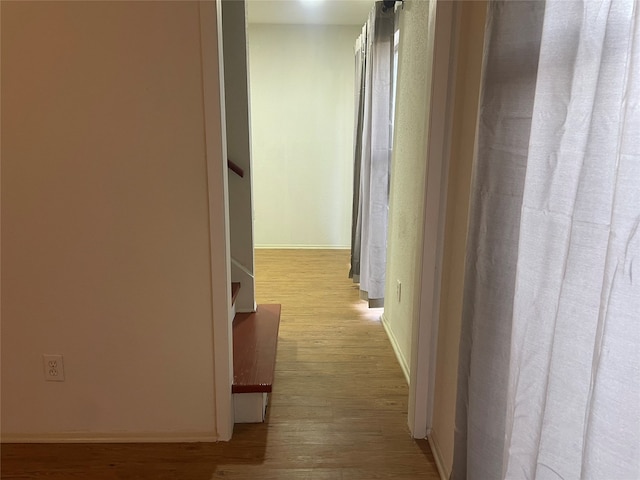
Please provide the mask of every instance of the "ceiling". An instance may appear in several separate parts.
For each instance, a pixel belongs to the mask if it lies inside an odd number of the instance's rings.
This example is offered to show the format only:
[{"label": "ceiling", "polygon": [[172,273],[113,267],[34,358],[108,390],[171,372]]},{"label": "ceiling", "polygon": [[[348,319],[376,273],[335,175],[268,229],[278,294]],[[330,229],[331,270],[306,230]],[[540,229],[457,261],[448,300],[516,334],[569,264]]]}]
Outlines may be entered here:
[{"label": "ceiling", "polygon": [[247,0],[248,19],[249,23],[288,24],[362,25],[366,22],[368,14],[374,4],[374,0]]}]

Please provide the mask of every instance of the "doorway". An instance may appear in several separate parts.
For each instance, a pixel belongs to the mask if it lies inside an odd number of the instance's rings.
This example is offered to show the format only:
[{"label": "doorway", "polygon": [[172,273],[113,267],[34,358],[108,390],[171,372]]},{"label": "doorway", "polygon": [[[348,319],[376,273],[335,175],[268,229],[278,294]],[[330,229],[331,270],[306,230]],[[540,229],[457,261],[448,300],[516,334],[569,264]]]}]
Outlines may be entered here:
[{"label": "doorway", "polygon": [[[409,306],[411,314],[407,317],[409,327],[403,326],[406,335],[403,340],[404,346],[396,346],[396,354],[400,357],[404,358],[406,366],[414,363],[415,352],[414,337],[415,339],[414,330],[411,326],[412,323],[416,323],[418,315],[422,315],[422,311],[420,309],[420,296],[422,292],[419,287],[422,285],[422,281],[421,272],[417,272],[415,260],[411,265],[410,272],[408,273],[401,268],[395,272],[398,276],[405,275],[403,279],[405,287],[408,285],[414,285],[413,291],[404,290],[402,297]],[[276,174],[272,176],[276,176],[275,180],[275,184],[280,186],[273,189],[278,192],[286,188],[290,188],[277,183],[279,181],[277,174],[282,174],[284,170],[291,170],[301,175],[305,174],[313,179],[313,174],[316,172],[312,170],[310,176],[308,170],[301,172],[297,169],[301,163],[295,155],[293,157],[289,157],[285,163],[281,164],[279,169],[276,169]],[[292,151],[296,141],[300,141],[299,137],[295,137],[292,144],[282,143],[280,145],[283,150],[274,152],[283,155],[277,155],[277,159],[287,158],[287,155]],[[271,73],[284,84],[289,73],[286,69],[273,67],[273,64],[270,64]],[[304,204],[301,199],[306,198],[302,195],[307,192],[294,186],[293,189],[293,193],[299,193],[299,195],[289,195],[289,202]],[[429,12],[426,13],[418,11],[414,11],[417,25],[418,24],[423,21],[422,28],[426,28]],[[267,140],[272,140],[278,136],[285,136],[290,137],[290,129],[278,124],[279,129],[276,129],[276,133],[272,134],[274,138],[267,138]],[[425,129],[421,132],[414,129],[413,132],[413,143],[415,144],[419,143],[424,148],[423,141]],[[410,257],[412,255],[416,258],[421,258],[422,252],[422,244],[418,242],[409,253]],[[280,199],[280,203],[277,203],[270,208],[281,215],[285,210],[286,205],[284,201]],[[416,162],[424,162],[425,151],[417,147],[414,152],[409,152],[416,156]],[[344,203],[344,204],[348,211],[350,202],[351,186],[349,181],[343,183],[347,186],[343,189],[348,192],[348,201]],[[294,245],[292,239],[294,234],[289,232],[289,237],[284,240],[279,246]],[[326,141],[324,144],[319,142],[314,144],[317,150],[327,150]],[[334,130],[335,126],[328,129],[317,128],[317,131],[326,135],[326,133]],[[428,113],[424,107],[418,114],[425,118]],[[260,221],[261,217],[260,216],[261,214],[256,207],[256,224]],[[314,219],[313,215],[309,214],[304,217],[304,222],[309,222],[309,219]],[[425,183],[426,172],[422,174],[422,188],[425,188]],[[280,108],[280,110],[284,110],[281,105],[276,105],[271,107],[271,111]],[[413,193],[417,197],[422,198],[422,191],[419,190]],[[344,163],[351,168],[352,162],[349,154],[349,159]],[[290,88],[293,89],[301,88],[300,84],[290,85],[289,83]],[[417,406],[414,401],[412,408],[424,409],[425,407],[418,405]],[[317,166],[319,161],[321,167],[327,166],[320,160],[311,166]],[[299,119],[300,123],[304,123],[302,118],[299,113],[298,116],[294,116],[295,119]],[[393,318],[389,322],[392,329],[398,326],[393,324],[394,320]],[[316,224],[319,218],[321,220],[326,219],[320,215],[316,215]],[[348,95],[353,95],[353,88],[348,88]],[[420,213],[420,208],[415,209],[415,200],[412,208]],[[410,174],[414,177],[421,177],[420,173],[417,176],[414,172]],[[419,219],[418,225],[422,225],[424,219]],[[353,72],[353,64],[349,65],[350,72]],[[309,242],[309,244],[317,247],[318,243]],[[419,57],[422,52],[419,50],[413,54],[417,54]],[[256,166],[256,178],[258,175],[259,166]],[[332,192],[321,192],[326,196]],[[428,62],[428,57],[421,60],[424,62]],[[348,132],[348,138],[351,138],[352,132]],[[277,99],[277,96],[272,96],[270,100]],[[257,237],[256,245],[261,246]],[[425,8],[417,5],[412,8]],[[254,186],[256,190],[259,188],[255,182]],[[352,42],[349,43],[351,44],[349,53],[351,53],[352,46]],[[350,111],[348,115],[352,116],[354,112]],[[422,234],[415,237],[417,238],[422,238]],[[422,83],[420,88],[424,89],[425,87]],[[294,217],[291,214],[288,219],[289,220]],[[410,15],[410,11],[407,11],[406,15]],[[343,246],[347,247],[349,245],[345,243]],[[359,27],[354,27],[354,29],[359,30]],[[252,47],[250,43],[250,55]],[[330,155],[335,152],[329,151]],[[400,119],[396,119],[396,121],[403,121]],[[402,95],[399,101],[402,102]],[[331,178],[335,183],[336,179]],[[428,4],[427,9],[431,8]],[[256,152],[253,152],[255,158]],[[398,345],[402,342],[396,342]],[[256,114],[255,110],[252,115]],[[422,203],[421,199],[418,204]],[[423,95],[427,95],[427,93],[423,93]],[[422,215],[418,212],[418,216]],[[426,378],[423,382],[427,382]],[[400,64],[400,69],[403,67]],[[418,180],[418,185],[421,185]],[[333,201],[333,198],[328,199]],[[312,124],[311,128],[315,126]]]}]

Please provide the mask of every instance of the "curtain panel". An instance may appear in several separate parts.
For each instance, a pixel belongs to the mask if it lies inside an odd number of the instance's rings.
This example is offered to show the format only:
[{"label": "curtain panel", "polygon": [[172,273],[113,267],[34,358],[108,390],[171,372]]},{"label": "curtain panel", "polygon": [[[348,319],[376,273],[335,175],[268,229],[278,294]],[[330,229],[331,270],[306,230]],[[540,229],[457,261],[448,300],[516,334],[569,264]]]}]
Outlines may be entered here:
[{"label": "curtain panel", "polygon": [[354,183],[350,277],[359,283],[362,298],[367,299],[371,307],[381,307],[383,303],[385,283],[389,187],[392,138],[392,108],[395,14],[393,9],[383,11],[383,2],[375,3],[362,34],[356,43],[356,107],[354,143]]},{"label": "curtain panel", "polygon": [[640,12],[635,0],[550,1],[544,2],[492,1],[487,26],[484,73],[469,230],[459,374],[453,479],[640,479],[640,280],[634,269],[640,259]]}]

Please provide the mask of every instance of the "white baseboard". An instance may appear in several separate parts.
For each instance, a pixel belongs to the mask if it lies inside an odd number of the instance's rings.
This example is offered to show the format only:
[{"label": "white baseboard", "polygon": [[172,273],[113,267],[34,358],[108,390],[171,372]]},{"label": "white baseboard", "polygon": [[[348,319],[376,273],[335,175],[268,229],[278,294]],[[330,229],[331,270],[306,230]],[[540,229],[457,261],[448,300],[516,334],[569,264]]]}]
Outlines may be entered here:
[{"label": "white baseboard", "polygon": [[152,433],[145,434],[139,433],[97,433],[75,432],[69,432],[67,433],[43,434],[23,434],[3,433],[0,439],[0,443],[187,443],[204,442],[209,443],[218,441],[217,436],[209,433],[180,433],[182,432]]},{"label": "white baseboard", "polygon": [[441,452],[436,438],[432,430],[427,436],[427,439],[433,455],[439,475],[441,480],[449,480],[451,472],[447,471],[448,469],[445,467]]},{"label": "white baseboard", "polygon": [[311,245],[289,244],[258,244],[254,245],[254,249],[303,249],[332,250],[350,250],[350,245]]},{"label": "white baseboard", "polygon": [[395,336],[391,329],[387,319],[384,312],[381,317],[381,322],[389,339],[397,359],[400,365],[405,377],[408,385],[410,382],[409,368],[406,359],[402,353]]}]

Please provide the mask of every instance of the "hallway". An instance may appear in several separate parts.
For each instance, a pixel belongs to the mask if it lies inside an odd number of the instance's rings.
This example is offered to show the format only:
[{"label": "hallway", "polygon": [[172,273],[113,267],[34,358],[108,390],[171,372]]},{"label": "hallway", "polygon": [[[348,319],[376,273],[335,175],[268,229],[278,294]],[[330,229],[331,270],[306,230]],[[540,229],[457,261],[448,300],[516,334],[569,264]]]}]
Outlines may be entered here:
[{"label": "hallway", "polygon": [[[282,303],[282,312],[274,390],[265,426],[268,432],[264,463],[260,478],[273,469],[273,478],[318,479],[434,479],[438,478],[433,458],[425,441],[415,442],[410,438],[407,424],[408,387],[379,319],[381,309],[367,310],[365,302],[358,300],[358,287],[347,277],[350,252],[343,250],[256,250],[257,303]],[[256,426],[236,426],[236,439],[248,429]]]},{"label": "hallway", "polygon": [[309,480],[438,479],[435,464],[426,441],[412,441],[406,424],[408,387],[378,317],[380,310],[369,311],[358,299],[358,288],[347,278],[349,253],[343,250],[256,250],[257,294],[258,303],[282,303],[282,313],[274,389],[265,424],[236,425],[233,440],[228,443],[207,444],[29,445],[2,445],[2,479],[46,478],[52,480],[79,478],[96,479],[174,479],[189,480],[230,479]]}]

